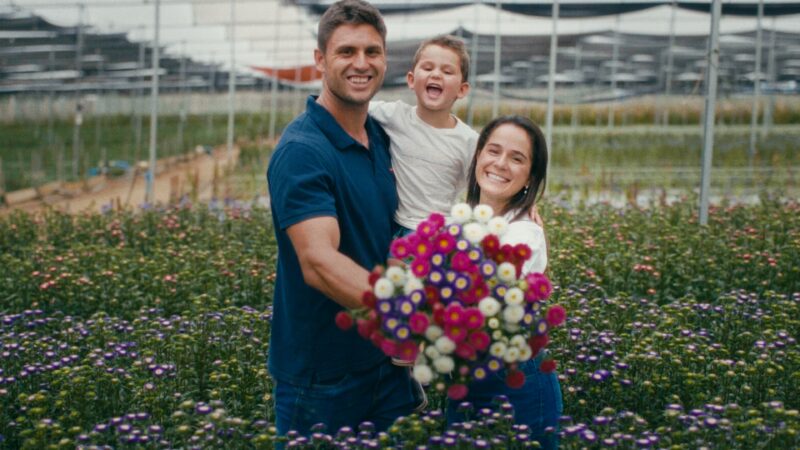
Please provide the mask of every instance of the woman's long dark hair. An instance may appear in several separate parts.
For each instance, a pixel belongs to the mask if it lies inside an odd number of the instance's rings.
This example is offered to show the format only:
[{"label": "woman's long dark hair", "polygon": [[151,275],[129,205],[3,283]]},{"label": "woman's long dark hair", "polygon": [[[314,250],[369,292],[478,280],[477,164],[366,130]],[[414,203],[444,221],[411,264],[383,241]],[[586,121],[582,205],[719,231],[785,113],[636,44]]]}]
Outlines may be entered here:
[{"label": "woman's long dark hair", "polygon": [[476,171],[477,161],[491,134],[501,125],[510,124],[518,127],[526,132],[532,145],[531,152],[532,158],[527,191],[523,189],[512,197],[504,211],[494,211],[498,215],[505,214],[509,211],[519,211],[513,221],[525,216],[538,199],[542,197],[545,189],[548,158],[547,144],[541,129],[529,119],[518,115],[508,115],[495,118],[482,129],[477,142],[477,147],[469,171],[467,194],[467,203],[474,207],[480,200],[480,187],[477,182]]}]

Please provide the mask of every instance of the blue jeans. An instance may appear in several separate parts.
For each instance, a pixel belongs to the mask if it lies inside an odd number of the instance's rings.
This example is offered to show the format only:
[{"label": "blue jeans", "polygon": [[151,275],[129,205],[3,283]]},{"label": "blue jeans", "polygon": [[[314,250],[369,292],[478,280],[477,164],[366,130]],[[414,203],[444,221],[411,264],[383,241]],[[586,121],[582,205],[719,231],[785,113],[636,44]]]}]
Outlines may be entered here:
[{"label": "blue jeans", "polygon": [[[496,408],[492,401],[497,395],[506,395],[514,408],[514,416],[516,424],[525,424],[529,426],[532,440],[536,440],[546,449],[556,449],[558,445],[558,427],[559,419],[563,412],[563,401],[559,382],[556,373],[542,373],[539,369],[541,356],[519,365],[526,376],[526,383],[519,389],[512,389],[505,384],[505,370],[491,374],[484,381],[470,383],[467,397],[458,402],[448,401],[446,414],[448,426],[453,423],[468,420],[465,414],[458,411],[458,405],[462,402],[471,402],[475,411],[485,408]],[[553,427],[553,432],[545,433],[546,427]]]},{"label": "blue jeans", "polygon": [[408,368],[395,366],[388,359],[377,366],[361,372],[349,373],[339,378],[331,380],[321,380],[308,386],[298,386],[275,379],[274,391],[277,433],[282,436],[292,429],[305,436],[310,434],[311,427],[318,423],[326,423],[328,434],[335,434],[343,425],[355,428],[364,421],[370,421],[375,424],[376,432],[386,430],[398,417],[410,414],[425,401],[419,383],[412,379]]}]

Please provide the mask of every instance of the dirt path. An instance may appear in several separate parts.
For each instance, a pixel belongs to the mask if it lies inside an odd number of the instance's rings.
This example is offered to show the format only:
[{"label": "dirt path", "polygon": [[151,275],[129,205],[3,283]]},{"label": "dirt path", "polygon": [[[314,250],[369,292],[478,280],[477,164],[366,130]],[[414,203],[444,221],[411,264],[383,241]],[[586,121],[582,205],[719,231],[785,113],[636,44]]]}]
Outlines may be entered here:
[{"label": "dirt path", "polygon": [[[106,205],[134,208],[144,203],[146,190],[145,175],[146,169],[140,168],[123,177],[117,178],[99,178],[88,186],[84,184],[76,184],[62,188],[59,192],[47,195],[42,198],[0,207],[0,215],[7,214],[14,210],[21,210],[33,213],[49,208],[71,213],[78,213],[90,211],[97,212]],[[156,166],[165,167],[156,176],[154,184],[154,199],[156,204],[164,204],[180,199],[184,194],[201,201],[209,201],[213,196],[225,196],[223,177],[230,163],[225,148],[218,148],[210,154],[194,155],[185,161],[163,160]],[[232,157],[233,164],[238,159],[238,148],[235,148]]]}]

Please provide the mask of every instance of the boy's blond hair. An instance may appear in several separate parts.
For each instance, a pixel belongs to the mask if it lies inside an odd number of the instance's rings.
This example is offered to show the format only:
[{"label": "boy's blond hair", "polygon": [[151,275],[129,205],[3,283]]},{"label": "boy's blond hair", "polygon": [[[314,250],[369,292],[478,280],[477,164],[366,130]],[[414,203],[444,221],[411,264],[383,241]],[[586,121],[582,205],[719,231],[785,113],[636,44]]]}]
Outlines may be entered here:
[{"label": "boy's blond hair", "polygon": [[416,67],[419,62],[423,50],[429,46],[436,45],[453,51],[458,57],[460,61],[460,68],[462,75],[462,82],[468,82],[470,59],[463,40],[453,35],[440,35],[428,39],[422,42],[415,53],[413,61],[412,70]]}]

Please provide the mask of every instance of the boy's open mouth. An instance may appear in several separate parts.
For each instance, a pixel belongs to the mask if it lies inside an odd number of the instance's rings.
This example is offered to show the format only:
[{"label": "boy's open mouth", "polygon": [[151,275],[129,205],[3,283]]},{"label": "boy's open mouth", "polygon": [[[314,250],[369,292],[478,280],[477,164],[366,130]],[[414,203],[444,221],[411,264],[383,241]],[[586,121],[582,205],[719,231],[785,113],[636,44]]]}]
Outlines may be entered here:
[{"label": "boy's open mouth", "polygon": [[436,85],[430,85],[426,86],[426,91],[428,95],[432,98],[437,98],[442,94],[443,90],[440,86]]}]

